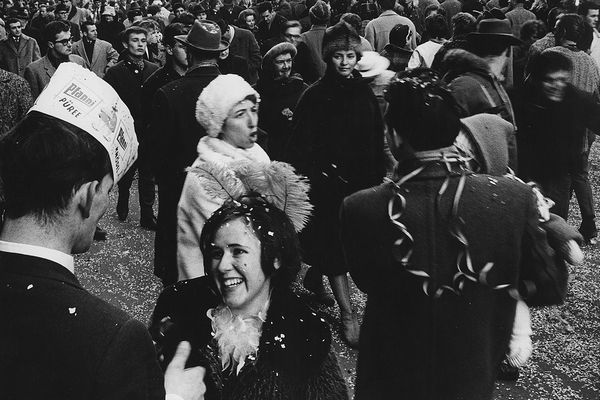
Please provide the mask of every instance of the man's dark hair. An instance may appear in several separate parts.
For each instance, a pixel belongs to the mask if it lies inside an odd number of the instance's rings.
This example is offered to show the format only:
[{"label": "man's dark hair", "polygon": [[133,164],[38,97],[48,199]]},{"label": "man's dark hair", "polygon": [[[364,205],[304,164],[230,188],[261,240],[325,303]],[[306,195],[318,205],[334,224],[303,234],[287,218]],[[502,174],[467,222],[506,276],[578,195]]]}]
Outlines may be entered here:
[{"label": "man's dark hair", "polygon": [[441,80],[435,71],[425,68],[417,68],[399,74],[389,85],[385,97],[388,102],[388,106],[385,116],[385,120],[389,127],[394,129],[415,151],[439,149],[452,145],[460,129],[459,109],[450,91]]},{"label": "man's dark hair", "polygon": [[193,25],[194,22],[196,18],[192,13],[185,11],[182,13],[177,17],[175,17],[171,23],[181,23],[184,25],[189,26]]},{"label": "man's dark hair", "polygon": [[70,24],[65,21],[52,21],[44,27],[42,36],[46,42],[54,42],[56,39],[56,35],[62,32],[70,32]]},{"label": "man's dark hair", "polygon": [[406,46],[407,40],[406,42],[410,27],[408,25],[400,24],[396,24],[391,30],[389,34],[389,43],[395,46],[402,47]]},{"label": "man's dark hair", "polygon": [[268,1],[266,1],[259,4],[258,5],[257,9],[259,14],[261,14],[266,11],[272,12],[273,10],[272,4]]},{"label": "man's dark hair", "polygon": [[73,195],[84,183],[96,180],[100,181],[112,171],[108,153],[100,143],[86,132],[66,122],[38,112],[31,112],[0,140],[0,177],[2,182],[4,209],[7,217],[18,218],[27,215],[35,215],[42,221],[47,222],[62,212],[68,205]]},{"label": "man's dark hair", "polygon": [[128,43],[130,36],[134,34],[144,34],[147,38],[148,34],[148,31],[144,28],[139,26],[133,25],[121,32],[121,41],[124,43]]},{"label": "man's dark hair", "polygon": [[185,11],[185,8],[183,4],[181,3],[174,3],[172,6],[172,11],[174,12],[179,8],[183,8]]},{"label": "man's dark hair", "polygon": [[19,23],[22,25],[21,20],[17,18],[13,17],[11,17],[6,19],[6,27],[8,28],[10,24]]},{"label": "man's dark hair", "polygon": [[154,16],[157,14],[161,11],[161,7],[160,6],[156,4],[151,4],[153,5],[148,6],[147,11],[149,15]]},{"label": "man's dark hair", "polygon": [[396,0],[377,0],[377,2],[380,6],[382,10],[386,11],[387,10],[393,10],[396,4]]},{"label": "man's dark hair", "polygon": [[559,71],[564,71],[571,72],[573,68],[571,60],[562,54],[556,51],[545,51],[533,58],[529,70],[530,74],[529,77],[532,81],[541,82],[547,74]]},{"label": "man's dark hair", "polygon": [[468,33],[475,32],[477,28],[477,22],[475,18],[470,13],[460,12],[452,17],[451,22],[453,26],[453,34],[456,38],[456,36],[467,35]]},{"label": "man's dark hair", "polygon": [[444,16],[437,14],[433,14],[425,19],[425,31],[429,38],[448,38],[449,32],[446,19]]},{"label": "man's dark hair", "polygon": [[561,8],[555,7],[549,10],[546,20],[546,22],[547,26],[550,32],[554,32],[555,28],[558,18],[560,15],[565,13],[565,10]]},{"label": "man's dark hair", "polygon": [[525,22],[521,28],[520,37],[523,42],[531,44],[536,40],[541,38],[546,35],[547,31],[546,25],[543,21],[539,20],[530,20]]},{"label": "man's dark hair", "polygon": [[361,32],[362,28],[362,20],[358,14],[352,13],[344,13],[341,17],[340,19],[346,22],[351,26],[358,32]]},{"label": "man's dark hair", "polygon": [[68,6],[62,3],[58,3],[55,8],[54,11],[55,15],[56,13],[65,12],[69,12],[69,10],[70,10]]},{"label": "man's dark hair", "polygon": [[555,33],[556,43],[560,44],[561,41],[566,40],[577,42],[579,41],[582,34],[583,34],[586,23],[583,18],[579,15],[575,14],[564,14],[560,19],[556,27]]},{"label": "man's dark hair", "polygon": [[295,20],[289,20],[281,24],[281,33],[283,34],[290,28],[302,28],[302,26],[299,21]]},{"label": "man's dark hair", "polygon": [[176,41],[174,37],[178,35],[183,35],[188,34],[189,30],[184,24],[177,22],[174,23],[172,22],[165,28],[163,36],[163,43],[168,46],[173,47]]},{"label": "man's dark hair", "polygon": [[578,14],[584,17],[588,16],[588,11],[591,10],[600,10],[600,5],[590,1],[585,1],[581,3],[580,3],[578,7]]},{"label": "man's dark hair", "polygon": [[202,13],[207,14],[207,11],[205,7],[201,4],[193,4],[195,5],[191,6],[189,10],[192,15],[194,15],[194,17],[198,18]]},{"label": "man's dark hair", "polygon": [[83,33],[87,33],[88,26],[95,26],[95,23],[91,21],[83,21],[80,26],[81,26],[81,32]]}]

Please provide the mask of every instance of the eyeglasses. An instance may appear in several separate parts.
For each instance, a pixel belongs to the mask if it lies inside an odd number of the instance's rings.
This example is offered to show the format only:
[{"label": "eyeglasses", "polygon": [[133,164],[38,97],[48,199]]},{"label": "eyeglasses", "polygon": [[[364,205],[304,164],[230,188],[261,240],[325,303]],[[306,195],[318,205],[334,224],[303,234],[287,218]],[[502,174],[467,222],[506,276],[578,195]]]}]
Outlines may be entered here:
[{"label": "eyeglasses", "polygon": [[63,46],[67,46],[70,43],[72,43],[72,39],[71,37],[66,39],[60,40],[55,40],[54,43],[59,43],[63,45]]}]

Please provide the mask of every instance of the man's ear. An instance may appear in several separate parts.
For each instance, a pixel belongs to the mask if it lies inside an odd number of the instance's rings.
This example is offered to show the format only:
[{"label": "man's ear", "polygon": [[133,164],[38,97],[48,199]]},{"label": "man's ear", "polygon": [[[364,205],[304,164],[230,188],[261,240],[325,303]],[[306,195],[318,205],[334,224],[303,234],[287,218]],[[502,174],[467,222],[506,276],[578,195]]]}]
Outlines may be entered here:
[{"label": "man's ear", "polygon": [[274,266],[275,270],[276,270],[280,269],[281,265],[280,259],[276,258],[274,260]]},{"label": "man's ear", "polygon": [[166,44],[165,49],[166,53],[171,56],[173,55],[173,48],[171,46],[167,45]]},{"label": "man's ear", "polygon": [[75,194],[75,201],[78,203],[76,204],[81,213],[84,218],[89,218],[95,196],[97,195],[98,190],[100,186],[100,182],[96,180],[90,182],[86,182],[79,188]]}]

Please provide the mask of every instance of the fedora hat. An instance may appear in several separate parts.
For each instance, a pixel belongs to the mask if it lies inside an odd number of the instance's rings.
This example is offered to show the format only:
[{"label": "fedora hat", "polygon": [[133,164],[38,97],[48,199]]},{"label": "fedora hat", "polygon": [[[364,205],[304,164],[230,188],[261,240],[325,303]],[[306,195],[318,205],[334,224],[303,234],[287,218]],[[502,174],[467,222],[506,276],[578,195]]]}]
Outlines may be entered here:
[{"label": "fedora hat", "polygon": [[506,41],[508,45],[513,45],[517,46],[523,44],[523,42],[512,34],[510,23],[508,20],[503,20],[495,18],[488,19],[484,19],[479,22],[476,32],[468,33],[468,40],[488,40],[493,39]]},{"label": "fedora hat", "polygon": [[212,52],[220,52],[228,48],[229,46],[228,42],[221,40],[221,31],[218,25],[211,21],[198,21],[196,20],[191,29],[187,35],[179,35],[175,36],[176,40],[188,46],[198,50]]}]

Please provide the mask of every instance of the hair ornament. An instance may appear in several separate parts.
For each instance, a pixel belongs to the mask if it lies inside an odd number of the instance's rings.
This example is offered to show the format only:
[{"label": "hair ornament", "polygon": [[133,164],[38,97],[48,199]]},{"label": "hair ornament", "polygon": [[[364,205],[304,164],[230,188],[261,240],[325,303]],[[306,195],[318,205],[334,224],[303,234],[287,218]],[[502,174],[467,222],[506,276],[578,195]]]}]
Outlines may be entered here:
[{"label": "hair ornament", "polygon": [[188,168],[188,172],[195,174],[201,181],[203,187],[209,195],[223,201],[230,200],[243,204],[243,198],[249,196],[262,198],[268,210],[269,205],[278,208],[286,214],[294,226],[296,232],[300,232],[307,224],[314,207],[310,202],[308,194],[310,189],[309,181],[305,176],[297,174],[291,165],[283,162],[275,161],[268,163],[255,163],[248,160],[241,160],[225,166],[221,164],[206,162],[194,167]]}]

